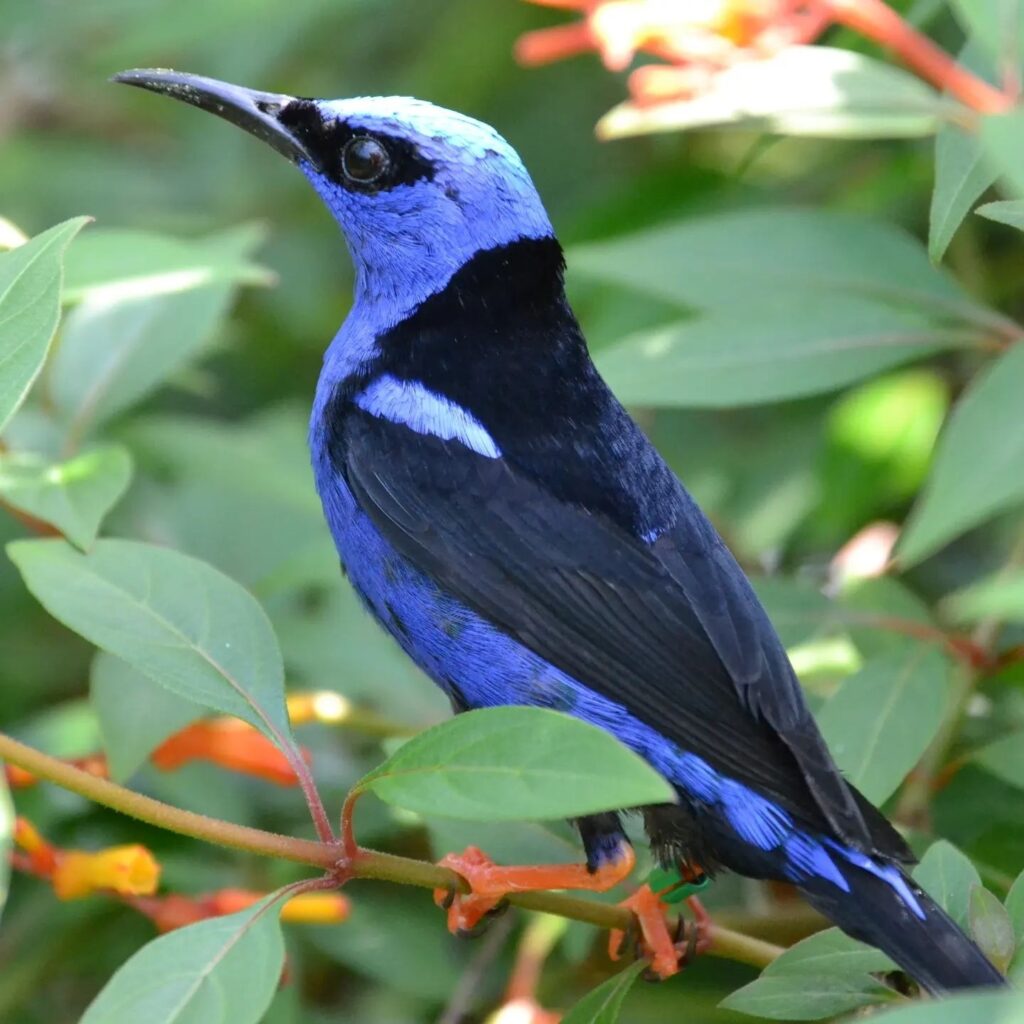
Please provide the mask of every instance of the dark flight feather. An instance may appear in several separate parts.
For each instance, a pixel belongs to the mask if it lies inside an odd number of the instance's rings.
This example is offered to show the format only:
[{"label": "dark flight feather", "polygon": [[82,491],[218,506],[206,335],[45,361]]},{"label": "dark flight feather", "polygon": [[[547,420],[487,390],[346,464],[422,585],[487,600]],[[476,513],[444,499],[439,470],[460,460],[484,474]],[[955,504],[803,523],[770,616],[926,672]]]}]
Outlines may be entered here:
[{"label": "dark flight feather", "polygon": [[778,803],[807,827],[835,835],[852,846],[887,857],[909,858],[905,845],[880,814],[856,796],[828,758],[814,721],[787,687],[798,685],[778,640],[743,575],[700,512],[680,488],[676,523],[652,545],[629,535],[605,516],[555,498],[503,459],[490,459],[453,443],[351,409],[344,425],[344,474],[358,501],[388,542],[453,595],[580,682],[619,704],[679,745]]}]

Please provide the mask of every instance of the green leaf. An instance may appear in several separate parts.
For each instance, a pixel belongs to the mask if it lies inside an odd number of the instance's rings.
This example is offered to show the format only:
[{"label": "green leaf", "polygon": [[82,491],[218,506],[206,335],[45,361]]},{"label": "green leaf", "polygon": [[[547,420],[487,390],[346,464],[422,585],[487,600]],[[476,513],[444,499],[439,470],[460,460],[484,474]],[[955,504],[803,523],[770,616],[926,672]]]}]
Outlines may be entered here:
[{"label": "green leaf", "polygon": [[871,578],[853,578],[845,586],[840,596],[839,620],[847,625],[851,638],[865,659],[892,653],[904,653],[908,656],[921,645],[921,640],[904,632],[886,627],[887,619],[903,620],[931,630],[935,625],[927,605],[901,582],[890,575]]},{"label": "green leaf", "polygon": [[278,987],[284,962],[284,947],[279,918],[279,894],[273,894],[245,911],[203,921],[171,932],[152,941],[130,958],[111,978],[85,1012],[80,1024],[230,1024],[258,1024]]},{"label": "green leaf", "polygon": [[[930,258],[936,263],[940,261],[958,227],[982,193],[994,183],[998,175],[991,161],[986,159],[985,150],[976,132],[968,132],[954,124],[945,121],[937,134],[935,152],[935,178],[931,201],[928,247]],[[981,77],[989,78],[993,63],[978,43],[968,42],[958,55],[958,63]]]},{"label": "green leaf", "polygon": [[619,1019],[619,1015],[626,996],[647,965],[645,961],[640,960],[608,979],[577,1002],[562,1018],[562,1024],[615,1024]]},{"label": "green leaf", "polygon": [[133,541],[103,539],[84,555],[62,541],[19,541],[8,544],[8,553],[22,574],[29,589],[54,617],[99,647],[119,657],[177,695],[201,705],[248,721],[284,750],[294,747],[285,705],[282,659],[270,623],[257,601],[239,585],[205,563],[171,550]]},{"label": "green leaf", "polygon": [[880,656],[868,662],[862,670],[844,680],[834,694],[818,712],[817,721],[836,761],[846,777],[874,803],[880,804],[892,794],[921,757],[934,737],[948,709],[951,684],[949,664],[940,652],[921,643],[902,651]]},{"label": "green leaf", "polygon": [[824,527],[838,537],[849,537],[863,526],[913,498],[926,477],[935,443],[949,405],[948,385],[938,373],[922,368],[876,377],[839,397],[829,414],[827,426],[828,445],[821,460],[822,499],[817,514]]},{"label": "green leaf", "polygon": [[123,782],[135,772],[164,740],[202,716],[203,710],[199,705],[165,688],[150,677],[114,655],[102,650],[93,659],[90,674],[90,702],[96,715],[111,773],[115,781]]},{"label": "green leaf", "polygon": [[[139,295],[130,289],[99,292],[68,313],[60,344],[49,366],[47,378],[50,396],[71,440],[78,441],[102,422],[131,407],[202,353],[228,310],[234,295],[234,281],[218,281],[190,290]],[[232,258],[242,258],[255,243],[249,233],[206,241]]]},{"label": "green leaf", "polygon": [[979,764],[992,774],[1006,782],[1024,790],[1024,728],[1013,732],[985,745],[971,755],[971,760]]},{"label": "green leaf", "polygon": [[1024,111],[1016,110],[1009,113],[984,117],[981,126],[981,141],[990,160],[1018,197],[1024,196]]},{"label": "green leaf", "polygon": [[1007,896],[1005,904],[1014,932],[1016,940],[1019,945],[1024,946],[1024,871],[1022,871],[1013,884]]},{"label": "green leaf", "polygon": [[15,813],[8,786],[3,762],[0,760],[0,914],[7,902],[9,886],[10,870],[10,854],[13,847],[13,840]]},{"label": "green leaf", "polygon": [[913,877],[963,929],[969,928],[969,899],[973,887],[981,885],[980,876],[971,861],[952,844],[944,840],[939,840],[930,847],[913,872]]},{"label": "green leaf", "polygon": [[1005,620],[1024,622],[1024,571],[1000,572],[952,594],[941,603],[946,616],[959,622],[973,623],[993,617]]},{"label": "green leaf", "polygon": [[1024,392],[1024,346],[1015,345],[975,378],[952,412],[939,439],[932,473],[897,546],[897,556],[905,566],[918,562],[970,528],[1024,500],[1024,473],[1019,471],[1024,462],[1024,417],[1019,415],[1021,396]]},{"label": "green leaf", "polygon": [[894,964],[887,955],[874,948],[847,936],[837,928],[828,928],[796,943],[765,968],[762,976],[777,975],[811,975],[826,976],[861,975],[894,970]]},{"label": "green leaf", "polygon": [[739,61],[714,76],[707,89],[683,101],[644,106],[627,103],[614,108],[598,123],[597,132],[602,138],[618,138],[651,133],[726,126],[797,136],[864,138],[922,136],[935,132],[940,112],[940,97],[917,77],[883,62],[849,50],[822,46],[790,46],[763,60]]},{"label": "green leaf", "polygon": [[62,279],[62,258],[70,241],[90,219],[79,217],[59,224],[11,251],[0,254],[0,432],[4,428],[20,405],[42,366],[59,320]]},{"label": "green leaf", "polygon": [[968,910],[970,933],[980,948],[999,970],[1005,973],[1013,957],[1016,943],[1012,921],[1007,911],[997,897],[982,886],[975,886],[970,893]]},{"label": "green leaf", "polygon": [[[1015,57],[1024,59],[1024,5],[1018,0],[951,0],[951,6],[964,29],[978,45],[987,50],[989,56],[1001,67],[1009,60],[1013,64]],[[1016,54],[1013,48],[1016,43]]]},{"label": "green leaf", "polygon": [[359,791],[371,790],[384,801],[421,813],[480,821],[531,820],[573,817],[614,808],[675,801],[674,791],[647,763],[600,728],[558,712],[531,707],[500,707],[469,711],[417,735],[356,786]]},{"label": "green leaf", "polygon": [[597,353],[597,365],[619,398],[627,404],[674,407],[725,407],[777,401],[830,391],[898,365],[930,355],[942,349],[970,343],[970,335],[965,330],[951,330],[931,320],[885,305],[834,293],[818,297],[802,296],[799,316],[793,317],[792,307],[752,310],[746,305],[629,337]]},{"label": "green leaf", "polygon": [[816,1020],[845,1013],[892,997],[892,991],[867,974],[841,977],[830,974],[822,975],[798,973],[794,974],[766,974],[734,992],[721,1002],[721,1008],[775,1020]]},{"label": "green leaf", "polygon": [[989,991],[947,996],[939,1000],[918,1001],[872,1016],[872,1024],[1019,1024],[1024,1018],[1024,994],[1014,991]]},{"label": "green leaf", "polygon": [[931,259],[936,263],[941,260],[954,234],[977,200],[995,181],[997,174],[986,154],[979,138],[953,125],[944,125],[937,134],[935,154],[935,181],[930,211],[928,248]]},{"label": "green leaf", "polygon": [[984,204],[976,209],[976,213],[993,221],[1013,227],[1024,232],[1024,200],[1015,200],[1013,201],[997,201]]},{"label": "green leaf", "polygon": [[728,211],[695,217],[602,242],[576,247],[569,252],[570,272],[624,286],[689,309],[714,310],[735,318],[738,303],[747,311],[747,329],[757,333],[766,314],[793,316],[794,302],[819,308],[827,295],[916,310],[927,317],[978,310],[947,274],[932,265],[920,243],[898,228],[850,214],[787,208]]},{"label": "green leaf", "polygon": [[[274,282],[274,275],[266,269],[244,259],[245,251],[224,250],[206,239],[186,240],[145,231],[125,229],[97,229],[80,238],[69,251],[65,263],[64,302],[72,302],[100,298],[108,302],[131,297],[145,297],[189,290],[217,282],[267,286]],[[258,234],[245,246],[246,251],[258,243]]]},{"label": "green leaf", "polygon": [[128,450],[118,444],[95,449],[63,462],[54,462],[30,453],[0,454],[0,495],[8,504],[57,528],[78,547],[87,548],[94,542],[103,519],[126,491],[132,474],[132,461]]}]

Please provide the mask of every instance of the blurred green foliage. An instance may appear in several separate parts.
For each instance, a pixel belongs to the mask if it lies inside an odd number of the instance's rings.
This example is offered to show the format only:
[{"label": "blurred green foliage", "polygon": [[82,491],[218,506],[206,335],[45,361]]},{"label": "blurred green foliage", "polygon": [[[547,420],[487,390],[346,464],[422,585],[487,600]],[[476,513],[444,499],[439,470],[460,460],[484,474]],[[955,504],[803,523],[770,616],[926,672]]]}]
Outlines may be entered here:
[{"label": "blurred green foliage", "polygon": [[[775,138],[768,143],[753,131],[656,135],[598,144],[591,126],[619,98],[622,84],[590,58],[525,72],[509,56],[516,35],[553,17],[509,0],[0,0],[0,214],[31,237],[81,214],[96,218],[67,249],[63,325],[31,396],[4,432],[0,477],[0,541],[26,537],[25,515],[51,524],[83,548],[101,533],[165,546],[206,561],[250,590],[270,616],[290,688],[334,690],[407,728],[443,719],[447,704],[370,623],[340,575],[309,473],[304,424],[323,348],[347,311],[351,272],[337,232],[298,173],[216,120],[105,81],[129,66],[169,66],[296,95],[414,94],[489,121],[518,147],[569,251],[570,293],[602,368],[757,580],[839,761],[851,778],[913,828],[913,845],[943,867],[947,900],[992,948],[1007,944],[1004,914],[1024,942],[1024,885],[1009,889],[1024,863],[1024,674],[1013,656],[1023,642],[1024,376],[1019,115],[991,121],[977,138],[947,126],[933,139]],[[109,653],[100,653],[47,616],[7,559],[0,560],[0,720],[5,731],[63,758],[109,749],[116,776],[171,803],[245,824],[308,835],[300,796],[202,764],[165,774],[142,765],[151,748],[194,714]],[[434,1022],[477,952],[445,934],[440,914],[421,890],[352,884],[355,913],[346,925],[286,929],[291,981],[274,999],[267,1022]],[[148,921],[102,898],[60,905],[42,882],[16,877],[0,934],[0,1020],[28,1024],[75,1021],[116,968],[153,934]],[[831,1016],[875,1000],[877,961],[829,931],[800,943],[756,981],[750,968],[704,958],[666,986],[634,986],[619,1019],[634,1024],[682,1017],[695,1024],[742,1019],[717,1003],[782,1019],[808,1015],[809,969],[826,979],[820,1013]],[[63,847],[145,842],[163,862],[166,889],[186,893],[227,886],[269,889],[298,877],[296,869],[178,840],[45,785],[17,793],[17,808]],[[576,845],[559,827],[461,824],[362,802],[357,828],[365,843],[424,858],[476,841],[499,860],[572,859]],[[318,724],[299,729],[329,809],[385,755],[377,738]],[[540,995],[545,1005],[566,1007],[609,973],[589,929],[570,927],[546,965]],[[780,933],[786,898],[750,884],[720,880],[708,903],[731,922],[787,942],[815,925]],[[974,29],[971,64],[984,67],[994,38],[985,3],[909,4],[941,44],[955,53]],[[849,542],[882,520],[903,527],[896,570],[883,580],[857,581],[865,550]],[[501,993],[515,945],[511,938],[479,980],[465,1018],[482,1021]],[[0,368],[11,412],[38,366],[16,379]],[[56,322],[56,294],[30,326],[45,343]],[[0,300],[28,248],[0,257]],[[906,776],[922,757],[934,794]],[[965,630],[992,658],[971,664]]]}]

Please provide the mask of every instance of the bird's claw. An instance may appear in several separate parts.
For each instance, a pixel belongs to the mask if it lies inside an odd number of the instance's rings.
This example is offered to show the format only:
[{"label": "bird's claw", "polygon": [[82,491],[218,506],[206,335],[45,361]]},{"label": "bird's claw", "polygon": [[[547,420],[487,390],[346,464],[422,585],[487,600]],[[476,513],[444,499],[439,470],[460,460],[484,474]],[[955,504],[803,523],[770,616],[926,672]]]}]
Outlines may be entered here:
[{"label": "bird's claw", "polygon": [[[691,925],[680,917],[671,931],[665,916],[666,906],[646,884],[619,905],[631,910],[635,921],[629,930],[631,946],[638,956],[650,957],[651,965],[643,975],[646,980],[663,980],[675,974],[706,949],[710,941],[708,934],[709,921],[702,907],[696,912],[697,921]],[[614,960],[619,959],[627,934],[620,930],[612,930],[609,940],[609,956]]]},{"label": "bird's claw", "polygon": [[498,903],[490,909],[483,912],[483,916],[470,928],[460,928],[454,933],[457,937],[467,939],[477,938],[486,932],[494,920],[502,916],[511,905],[506,898],[501,898]]},{"label": "bird's claw", "polygon": [[439,862],[440,866],[448,868],[463,877],[470,887],[470,893],[460,893],[453,884],[433,891],[435,904],[446,911],[448,928],[451,933],[465,937],[472,937],[480,934],[486,926],[489,918],[501,913],[507,903],[505,897],[507,890],[495,884],[490,875],[495,866],[492,860],[478,848],[470,846],[461,854],[448,854]]}]

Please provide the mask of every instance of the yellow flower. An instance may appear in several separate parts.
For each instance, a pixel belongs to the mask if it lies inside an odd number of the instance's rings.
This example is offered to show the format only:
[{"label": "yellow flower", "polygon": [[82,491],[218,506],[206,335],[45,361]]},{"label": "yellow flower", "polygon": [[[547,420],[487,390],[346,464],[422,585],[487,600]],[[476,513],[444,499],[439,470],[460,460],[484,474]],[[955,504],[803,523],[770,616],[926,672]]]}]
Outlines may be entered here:
[{"label": "yellow flower", "polygon": [[95,853],[80,851],[64,851],[59,856],[51,879],[55,892],[60,899],[67,900],[84,897],[98,890],[109,890],[124,895],[148,895],[156,892],[161,868],[150,851],[138,844],[113,847]]},{"label": "yellow flower", "polygon": [[308,924],[328,924],[339,923],[347,919],[351,910],[348,899],[340,893],[325,892],[323,893],[305,893],[294,897],[286,903],[282,909],[281,919],[286,922]]},{"label": "yellow flower", "polygon": [[[350,912],[350,903],[346,896],[337,892],[311,892],[297,895],[284,904],[280,920],[291,923],[316,924],[334,924],[346,920]],[[234,913],[247,908],[265,897],[267,893],[238,889],[222,889],[205,897],[201,900],[209,915],[221,915]]]}]

